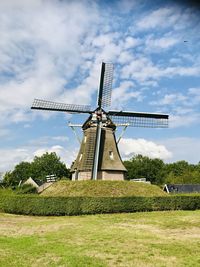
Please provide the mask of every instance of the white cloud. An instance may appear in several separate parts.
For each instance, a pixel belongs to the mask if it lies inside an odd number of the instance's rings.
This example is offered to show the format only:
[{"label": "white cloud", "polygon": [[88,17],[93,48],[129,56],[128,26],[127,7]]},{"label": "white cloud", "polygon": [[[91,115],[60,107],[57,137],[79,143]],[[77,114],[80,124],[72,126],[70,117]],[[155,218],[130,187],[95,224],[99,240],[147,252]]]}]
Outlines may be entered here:
[{"label": "white cloud", "polygon": [[160,100],[156,101],[152,101],[151,104],[152,105],[159,105],[161,106],[166,105],[170,105],[174,104],[177,105],[178,102],[181,102],[182,103],[186,101],[187,100],[187,96],[184,96],[184,95],[180,93],[175,93],[177,94],[167,94]]},{"label": "white cloud", "polygon": [[196,96],[200,96],[200,88],[189,88],[188,90],[189,94]]},{"label": "white cloud", "polygon": [[141,86],[143,86],[148,89],[150,86],[150,88],[154,87],[158,87],[158,82],[156,81],[149,80],[147,81],[141,82]]},{"label": "white cloud", "polygon": [[135,90],[135,86],[133,82],[131,81],[125,81],[121,83],[119,87],[114,89],[112,95],[112,107],[115,108],[119,108],[128,101],[130,101],[133,99],[137,100],[138,101],[142,100],[142,97],[141,92]]},{"label": "white cloud", "polygon": [[[34,1],[6,1],[6,3],[0,3],[0,59],[0,71],[3,75],[0,75],[0,108],[5,121],[14,122],[22,121],[32,117],[27,112],[34,97],[54,100],[58,99],[62,94],[64,87],[67,92],[68,83],[77,72],[82,63],[85,59],[84,57],[88,50],[88,47],[82,45],[83,37],[87,34],[94,35],[94,28],[99,19],[95,3],[75,1]],[[78,101],[80,94],[78,89],[74,92],[73,88],[68,91],[68,96],[74,102]],[[89,102],[91,97],[91,90],[82,101]]]},{"label": "white cloud", "polygon": [[195,65],[194,65],[190,67],[184,66],[172,66],[174,67],[168,66],[156,65],[148,58],[141,55],[141,56],[128,64],[122,68],[122,77],[125,78],[131,78],[139,82],[143,82],[151,80],[159,80],[164,77],[171,79],[175,76],[191,76],[198,77],[200,74],[200,70],[199,66]]},{"label": "white cloud", "polygon": [[133,48],[141,44],[142,42],[143,41],[139,38],[134,38],[130,36],[126,37],[124,44],[124,48],[127,49]]},{"label": "white cloud", "polygon": [[8,8],[19,8],[30,7],[32,8],[40,6],[42,2],[45,2],[42,0],[29,0],[27,3],[27,0],[9,0],[5,1],[2,1],[0,2],[0,6],[1,10],[3,8],[7,9]]},{"label": "white cloud", "polygon": [[119,56],[118,58],[118,62],[121,64],[127,64],[134,60],[134,58],[133,54],[128,51],[124,50],[126,51],[122,51]]},{"label": "white cloud", "polygon": [[157,27],[165,28],[174,25],[180,18],[180,14],[179,10],[171,7],[163,7],[165,8],[160,8],[151,12],[138,21],[137,24],[138,29],[143,30],[153,29]]},{"label": "white cloud", "polygon": [[164,36],[160,38],[147,37],[145,43],[147,52],[148,51],[152,51],[150,52],[156,53],[160,52],[160,49],[166,49],[170,48],[179,42],[179,38],[172,37],[166,36]]},{"label": "white cloud", "polygon": [[92,42],[93,46],[96,47],[104,47],[110,44],[115,37],[116,36],[112,33],[113,34],[108,33],[107,34],[103,34],[96,37]]},{"label": "white cloud", "polygon": [[200,115],[198,110],[198,106],[200,102],[200,89],[198,88],[189,88],[184,95],[181,93],[166,94],[161,99],[153,101],[150,102],[150,105],[164,107],[166,110],[166,105],[168,109],[170,114],[169,121],[169,126],[172,128],[176,128],[186,126],[186,127],[194,125],[198,125],[200,120]]},{"label": "white cloud", "polygon": [[89,74],[88,75],[75,89],[71,90],[66,90],[59,96],[58,101],[68,103],[75,103],[73,104],[80,103],[81,100],[82,105],[83,104],[88,104],[91,102],[91,98],[94,92],[95,94],[96,92],[98,87],[100,76],[100,64],[93,64],[90,68]]},{"label": "white cloud", "polygon": [[115,44],[115,43],[111,43],[107,45],[103,47],[103,48],[100,54],[98,56],[97,54],[96,61],[98,62],[105,61],[110,62],[108,61],[112,62],[116,62],[117,59],[121,52],[122,48],[121,46]]},{"label": "white cloud", "polygon": [[148,141],[144,139],[136,139],[126,138],[128,139],[122,138],[119,144],[119,149],[123,159],[128,159],[134,156],[135,155],[140,154],[144,156],[147,156],[151,158],[159,158],[164,160],[168,159],[172,157],[172,153],[163,145],[160,145],[155,143],[151,141]]}]

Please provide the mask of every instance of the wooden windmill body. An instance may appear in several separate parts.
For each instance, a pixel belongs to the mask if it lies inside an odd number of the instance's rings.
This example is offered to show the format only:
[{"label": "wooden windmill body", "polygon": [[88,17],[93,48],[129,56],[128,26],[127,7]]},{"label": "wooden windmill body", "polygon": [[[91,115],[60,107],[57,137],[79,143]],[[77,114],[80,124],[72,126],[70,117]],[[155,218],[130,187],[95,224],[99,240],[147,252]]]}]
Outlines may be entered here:
[{"label": "wooden windmill body", "polygon": [[90,106],[67,104],[59,103],[37,99],[35,99],[31,108],[34,109],[54,111],[60,111],[74,114],[75,113],[90,113],[89,117],[82,126],[83,133],[83,137],[78,155],[71,168],[72,176],[72,180],[87,180],[91,179],[95,180],[99,179],[104,180],[124,180],[126,173],[126,169],[123,164],[119,153],[115,135],[115,130],[117,126],[123,125],[135,127],[151,127],[155,128],[159,127],[164,128],[168,126],[168,115],[164,114],[121,111],[106,111],[105,108],[109,107],[111,103],[112,82],[113,74],[113,64],[109,63],[102,63],[100,82],[97,104],[98,106],[95,110],[91,110]]},{"label": "wooden windmill body", "polygon": [[[115,135],[115,131],[116,127],[114,124],[108,124],[106,123],[101,126],[101,139],[99,151],[98,169],[97,174],[97,179],[104,180],[124,180],[126,172],[126,169],[123,164],[119,153]],[[93,170],[93,164],[95,152],[95,148],[97,132],[97,128],[96,124],[91,121],[83,125],[83,137],[79,152],[76,159],[71,168],[72,176],[72,180],[91,180],[91,174]]]}]

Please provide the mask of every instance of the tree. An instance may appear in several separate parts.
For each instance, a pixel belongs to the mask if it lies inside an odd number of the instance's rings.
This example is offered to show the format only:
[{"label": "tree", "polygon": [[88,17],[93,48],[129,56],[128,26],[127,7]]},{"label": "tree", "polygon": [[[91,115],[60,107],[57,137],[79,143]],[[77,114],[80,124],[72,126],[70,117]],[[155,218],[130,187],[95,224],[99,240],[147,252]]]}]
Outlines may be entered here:
[{"label": "tree", "polygon": [[184,160],[173,163],[165,164],[162,160],[158,159],[152,159],[145,157],[141,155],[137,155],[130,160],[124,162],[125,165],[128,171],[127,178],[129,179],[145,177],[153,183],[158,184],[170,183],[173,184],[183,184],[200,183],[200,163],[196,164],[198,165],[190,164]]},{"label": "tree", "polygon": [[50,153],[47,152],[40,157],[36,156],[33,161],[34,162],[28,163],[30,162],[22,162],[16,165],[13,171],[11,172],[12,171],[7,172],[4,176],[3,182],[8,186],[17,186],[20,182],[21,181],[22,183],[30,177],[34,178],[32,179],[40,180],[44,182],[46,181],[46,175],[48,175],[55,174],[57,178],[61,178],[64,177],[69,178],[70,174],[69,169],[66,168],[66,166],[54,152]]},{"label": "tree", "polygon": [[148,157],[140,155],[138,155],[129,160],[130,161],[125,161],[124,164],[128,171],[127,176],[128,179],[142,178],[143,177],[148,178],[146,179],[152,182],[152,183],[159,184],[163,183],[165,175],[164,168],[164,162],[160,159],[151,159]]},{"label": "tree", "polygon": [[7,186],[11,186],[13,182],[14,181],[13,176],[11,171],[7,171],[9,172],[6,172],[3,179],[3,183]]},{"label": "tree", "polygon": [[171,184],[200,184],[200,172],[196,171],[198,170],[190,171],[191,170],[187,171],[187,170],[185,171],[179,175],[176,175],[172,172],[169,173],[166,178],[166,183]]},{"label": "tree", "polygon": [[31,163],[27,162],[22,162],[17,165],[16,165],[14,170],[12,174],[14,176],[17,183],[17,185],[20,181],[23,182],[28,179],[31,175]]},{"label": "tree", "polygon": [[60,157],[57,156],[55,152],[49,153],[47,152],[40,157],[36,156],[33,161],[31,165],[31,170],[32,176],[30,177],[44,181],[46,180],[46,175],[48,175],[55,174],[57,178],[68,177],[68,179],[70,175],[69,171],[64,163],[60,161]]},{"label": "tree", "polygon": [[166,172],[169,174],[171,172],[176,176],[182,175],[184,172],[189,171],[194,169],[193,165],[191,165],[187,162],[183,160],[182,161],[178,161],[174,163],[166,164],[165,169],[166,167]]},{"label": "tree", "polygon": [[15,167],[14,171],[12,173],[11,171],[7,172],[6,173],[4,176],[4,180],[3,180],[6,184],[8,186],[16,186],[21,182],[19,181],[23,182],[31,176],[31,163],[27,162],[22,162],[18,164]]}]

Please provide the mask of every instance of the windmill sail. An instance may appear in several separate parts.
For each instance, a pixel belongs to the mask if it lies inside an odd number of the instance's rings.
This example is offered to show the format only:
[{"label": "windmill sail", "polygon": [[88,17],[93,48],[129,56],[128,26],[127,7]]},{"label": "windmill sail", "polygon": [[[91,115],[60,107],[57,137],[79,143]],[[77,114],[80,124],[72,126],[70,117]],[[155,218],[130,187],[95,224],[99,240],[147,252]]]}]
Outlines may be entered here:
[{"label": "windmill sail", "polygon": [[168,115],[164,114],[150,113],[130,112],[116,111],[109,111],[108,113],[108,117],[116,124],[127,124],[128,126],[137,127],[156,128],[164,128],[168,127]]},{"label": "windmill sail", "polygon": [[101,71],[100,84],[98,98],[98,104],[99,108],[103,108],[107,107],[111,105],[111,97],[112,89],[113,71],[113,64],[111,63],[104,63],[103,61]]},{"label": "windmill sail", "polygon": [[91,109],[89,105],[81,105],[71,104],[59,103],[51,101],[49,101],[38,99],[34,99],[34,101],[32,105],[31,109],[43,110],[54,111],[60,111],[70,113],[92,113]]}]

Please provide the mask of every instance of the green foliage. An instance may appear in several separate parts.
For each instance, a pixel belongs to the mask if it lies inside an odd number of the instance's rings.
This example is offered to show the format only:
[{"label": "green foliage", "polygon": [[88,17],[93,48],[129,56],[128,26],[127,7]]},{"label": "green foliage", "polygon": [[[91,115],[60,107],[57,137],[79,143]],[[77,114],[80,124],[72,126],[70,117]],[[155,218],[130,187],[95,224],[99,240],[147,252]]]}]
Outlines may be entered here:
[{"label": "green foliage", "polygon": [[19,194],[26,194],[37,193],[37,191],[35,187],[33,185],[29,184],[25,184],[21,185],[21,186],[17,188],[16,193]]},{"label": "green foliage", "polygon": [[145,178],[153,183],[158,184],[162,184],[164,180],[164,162],[160,159],[151,159],[145,156],[139,155],[138,155],[129,160],[130,161],[125,161],[124,164],[128,171],[127,175],[127,179],[132,179],[141,178],[145,177]]},{"label": "green foliage", "polygon": [[167,173],[172,173],[176,176],[182,175],[184,172],[189,171],[193,171],[195,169],[195,165],[190,164],[187,162],[183,160],[182,161],[178,161],[174,163],[167,164],[165,165],[165,169]]},{"label": "green foliage", "polygon": [[36,156],[33,161],[31,165],[32,171],[32,176],[30,176],[34,179],[35,178],[40,180],[45,181],[45,176],[50,174],[54,174],[59,178],[65,177],[69,177],[69,170],[67,169],[65,164],[60,161],[60,157],[57,156],[55,152],[49,153],[47,152],[40,157]]},{"label": "green foliage", "polygon": [[12,172],[10,171],[9,171],[5,173],[3,180],[4,185],[7,187],[8,187],[15,183],[14,179],[13,178]]},{"label": "green foliage", "polygon": [[171,210],[191,210],[200,209],[200,196],[181,196],[159,197],[40,197],[36,195],[34,196],[27,195],[27,196],[17,195],[19,196],[9,195],[0,195],[0,211],[11,213],[20,214],[49,216],[52,215],[73,215],[88,214],[107,213],[130,212],[148,211]]},{"label": "green foliage", "polygon": [[177,175],[172,172],[169,173],[166,178],[166,183],[173,184],[200,184],[200,172],[195,170],[196,171],[183,171],[181,174]]},{"label": "green foliage", "polygon": [[17,186],[20,182],[21,181],[22,183],[28,178],[31,176],[31,164],[28,162],[21,162],[15,166],[15,168],[13,172],[7,172],[4,177],[4,182],[9,186]]},{"label": "green foliage", "polygon": [[158,159],[152,159],[145,157],[141,155],[137,155],[130,160],[123,162],[128,170],[127,179],[132,179],[145,177],[148,180],[155,184],[161,185],[165,183],[186,184],[196,184],[200,183],[200,163],[196,164],[198,165],[190,164],[185,161],[180,161],[173,163],[165,164],[162,160]]},{"label": "green foliage", "polygon": [[27,162],[22,162],[16,165],[13,171],[12,172],[10,171],[5,174],[4,177],[3,181],[6,186],[10,186],[15,187],[19,185],[19,183],[22,183],[30,177],[34,179],[39,180],[45,182],[46,178],[46,175],[55,174],[58,179],[62,178],[63,177],[68,177],[70,176],[69,169],[66,168],[66,166],[54,152],[50,153],[48,153],[48,152],[39,157],[37,155],[31,163]]},{"label": "green foliage", "polygon": [[185,161],[178,161],[178,162],[167,164],[166,163],[165,169],[167,174],[165,179],[165,183],[178,184],[196,184],[200,183],[200,166],[198,163],[197,165],[191,164]]},{"label": "green foliage", "polygon": [[15,195],[12,189],[10,188],[4,188],[2,189],[1,187],[0,192],[0,196],[7,195]]}]

